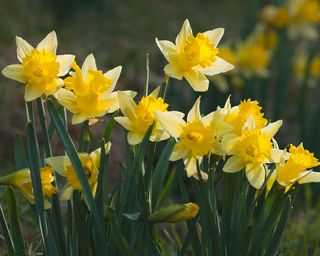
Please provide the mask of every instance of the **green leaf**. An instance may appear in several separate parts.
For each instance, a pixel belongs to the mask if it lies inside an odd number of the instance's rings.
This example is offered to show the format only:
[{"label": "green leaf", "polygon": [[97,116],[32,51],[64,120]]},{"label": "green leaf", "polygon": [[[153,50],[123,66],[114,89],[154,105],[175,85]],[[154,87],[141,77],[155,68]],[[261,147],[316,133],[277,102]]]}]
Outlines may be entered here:
[{"label": "green leaf", "polygon": [[50,229],[47,223],[44,207],[44,203],[43,199],[41,178],[40,174],[39,155],[39,151],[34,128],[32,124],[33,123],[29,123],[27,127],[27,152],[33,188],[37,215],[39,221],[39,225],[44,245],[45,249],[47,255],[59,255],[58,251],[57,246],[53,237],[52,231]]},{"label": "green leaf", "polygon": [[6,219],[5,218],[4,212],[3,211],[1,203],[0,206],[0,223],[2,230],[2,231],[7,248],[9,255],[14,255],[14,246],[13,241],[10,234]]},{"label": "green leaf", "polygon": [[25,150],[21,135],[19,134],[17,134],[14,139],[14,155],[16,167],[17,170],[25,168],[28,166],[27,161],[26,153]]},{"label": "green leaf", "polygon": [[79,180],[82,187],[82,192],[87,201],[93,216],[94,222],[94,229],[96,230],[101,246],[100,250],[101,254],[107,253],[106,239],[103,221],[102,220],[102,216],[100,215],[95,203],[91,190],[86,177],[85,172],[74,145],[69,135],[66,130],[65,126],[58,112],[53,104],[53,102],[49,100],[48,103],[48,110],[51,118],[56,130],[58,133],[61,140],[64,145],[65,149],[74,168],[77,176]]},{"label": "green leaf", "polygon": [[6,192],[7,208],[10,226],[14,245],[15,250],[15,254],[20,255],[27,255],[25,249],[24,240],[22,235],[19,211],[14,192],[12,188],[8,187]]},{"label": "green leaf", "polygon": [[119,111],[117,111],[113,113],[108,122],[105,128],[104,135],[104,139],[105,141],[109,141],[111,136],[111,133],[116,122],[114,118],[115,116],[116,118],[119,114]]},{"label": "green leaf", "polygon": [[152,203],[151,201],[152,206],[152,210],[158,209],[156,208],[159,207],[159,197],[161,192],[163,188],[163,184],[166,176],[169,163],[169,158],[172,152],[173,148],[175,144],[175,140],[174,139],[170,139],[162,152],[155,169],[151,179],[152,185],[151,184],[152,190]]}]

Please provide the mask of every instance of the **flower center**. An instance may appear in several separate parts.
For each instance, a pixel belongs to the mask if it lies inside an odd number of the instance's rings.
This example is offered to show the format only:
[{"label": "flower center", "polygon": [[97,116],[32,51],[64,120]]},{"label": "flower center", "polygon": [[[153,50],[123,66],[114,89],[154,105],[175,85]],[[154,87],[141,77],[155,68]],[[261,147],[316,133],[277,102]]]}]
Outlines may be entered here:
[{"label": "flower center", "polygon": [[56,55],[51,53],[43,51],[45,50],[40,51],[36,49],[32,51],[32,53],[24,58],[22,63],[24,76],[28,79],[28,83],[32,84],[36,86],[42,87],[45,85],[52,83],[52,81],[58,77],[59,68],[59,64],[56,60]]},{"label": "flower center", "polygon": [[241,157],[246,164],[250,163],[255,164],[259,164],[264,163],[266,159],[270,157],[271,155],[272,144],[269,137],[265,134],[259,130],[255,130],[253,131],[249,130],[245,130],[242,134],[239,142],[235,147],[236,152],[235,155]]},{"label": "flower center", "polygon": [[[89,157],[81,156],[80,154],[80,159],[82,164],[90,187],[94,185],[96,183],[98,175],[98,171],[95,166],[91,159]],[[68,184],[74,189],[80,191],[82,191],[82,186],[72,165],[70,165],[66,167],[65,177],[66,176]]]},{"label": "flower center", "polygon": [[214,143],[214,131],[209,125],[208,127],[203,125],[204,124],[199,121],[194,121],[190,123],[189,123],[185,126],[180,140],[177,144],[178,147],[185,147],[189,149],[192,156],[196,157],[197,156],[203,156],[209,154],[213,147]]},{"label": "flower center", "polygon": [[93,71],[95,70],[89,70],[85,81],[88,85],[90,89],[91,92],[98,93],[104,93],[108,91],[111,88],[112,84],[112,80],[104,76],[101,70]]},{"label": "flower center", "polygon": [[199,65],[204,68],[210,66],[216,59],[216,57],[219,52],[218,48],[215,48],[213,44],[210,42],[209,38],[202,33],[198,33],[196,37],[192,35],[187,38],[185,45],[183,49],[184,53],[183,56],[184,56],[181,64],[187,68],[193,67],[194,66]]}]

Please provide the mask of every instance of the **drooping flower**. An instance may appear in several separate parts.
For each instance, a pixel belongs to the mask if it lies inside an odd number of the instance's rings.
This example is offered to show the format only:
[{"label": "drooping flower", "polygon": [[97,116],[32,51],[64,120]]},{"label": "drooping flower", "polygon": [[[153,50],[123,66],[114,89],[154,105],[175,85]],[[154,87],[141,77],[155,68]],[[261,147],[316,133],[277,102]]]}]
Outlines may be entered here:
[{"label": "drooping flower", "polygon": [[[153,130],[150,139],[153,141],[161,141],[169,138],[170,137],[167,132],[164,131],[157,120],[156,116],[154,115],[154,111],[159,111],[166,112],[169,105],[164,102],[163,98],[158,97],[160,87],[157,87],[152,93],[145,97],[144,97],[136,104],[131,97],[127,94],[123,92],[118,92],[118,95],[120,106],[121,111],[124,116],[118,117],[114,119],[126,129],[128,130],[127,138],[130,145],[135,145],[140,144],[142,140],[149,127],[154,124]],[[174,112],[178,116],[182,114],[178,112]]]},{"label": "drooping flower", "polygon": [[297,182],[300,184],[315,182],[320,182],[320,173],[312,171],[311,167],[312,168],[320,165],[320,163],[318,159],[314,157],[314,154],[305,149],[301,143],[297,148],[291,144],[289,149],[289,153],[287,157],[282,157],[280,163],[276,165],[275,175],[275,179],[280,185],[285,187],[287,192],[291,186]]},{"label": "drooping flower", "polygon": [[234,173],[240,171],[244,168],[248,180],[251,185],[257,189],[261,188],[265,180],[266,172],[264,166],[267,163],[276,163],[280,161],[281,151],[273,146],[272,139],[282,124],[282,121],[277,121],[268,125],[261,129],[257,128],[253,117],[250,115],[243,127],[241,135],[237,136],[225,141],[225,146],[226,150],[231,157],[228,158],[222,170],[228,173]]},{"label": "drooping flower", "polygon": [[[119,66],[105,73],[97,69],[95,59],[93,54],[89,54],[85,60],[81,68],[74,62],[72,66],[75,71],[71,72],[71,77],[64,79],[65,87],[57,91],[54,96],[55,96],[59,103],[73,113],[72,124],[77,124],[89,120],[104,116],[107,113],[112,113],[119,109],[119,104],[117,92],[113,92],[122,68]],[[130,91],[123,92],[133,96],[136,94]]]},{"label": "drooping flower", "polygon": [[15,64],[7,66],[2,70],[2,74],[7,77],[25,84],[25,92],[24,97],[27,102],[31,101],[41,96],[48,96],[54,94],[63,84],[63,80],[59,78],[67,74],[75,57],[72,55],[56,55],[57,41],[56,33],[52,31],[39,43],[35,49],[26,41],[20,37],[16,37],[17,51],[17,57],[21,64]]},{"label": "drooping flower", "polygon": [[158,40],[156,37],[156,42],[159,48],[169,63],[164,68],[165,73],[169,76],[179,80],[185,78],[193,89],[196,91],[208,91],[209,82],[206,76],[211,76],[228,71],[234,68],[233,65],[218,57],[219,51],[217,46],[224,32],[224,29],[219,28],[201,33],[199,33],[195,36],[193,35],[191,27],[188,20],[186,19],[182,27],[180,32],[176,38],[175,43],[165,40]]},{"label": "drooping flower", "polygon": [[[66,178],[66,183],[62,190],[60,197],[64,201],[68,200],[72,197],[74,190],[82,192],[82,186],[74,168],[70,160],[67,156],[56,156],[45,159],[46,163],[54,169],[57,173]],[[85,172],[86,177],[92,192],[93,198],[96,193],[99,172],[100,164],[100,157],[101,155],[100,148],[88,154],[89,153],[79,153],[79,157]],[[111,143],[109,142],[105,144],[105,154],[109,153],[111,145]]]},{"label": "drooping flower", "polygon": [[[7,185],[12,186],[17,188],[21,193],[31,204],[35,204],[34,192],[33,189],[31,176],[30,169],[26,168],[14,172],[4,176],[0,178],[0,185]],[[44,167],[40,169],[40,173],[42,186],[42,190],[44,198],[44,205],[46,209],[50,208],[50,204],[47,198],[50,197],[57,192],[56,187],[52,184],[55,179],[53,174],[54,170],[50,167]]]},{"label": "drooping flower", "polygon": [[182,115],[179,118],[175,113],[169,112],[154,111],[162,127],[173,137],[178,141],[173,150],[170,160],[175,161],[183,158],[185,167],[188,177],[193,176],[197,176],[197,162],[201,164],[203,157],[211,153],[220,154],[222,148],[220,144],[222,136],[230,131],[230,126],[222,120],[223,118],[220,114],[220,112],[214,112],[202,117],[200,113],[200,96],[188,114],[187,118],[187,122],[184,121]]}]

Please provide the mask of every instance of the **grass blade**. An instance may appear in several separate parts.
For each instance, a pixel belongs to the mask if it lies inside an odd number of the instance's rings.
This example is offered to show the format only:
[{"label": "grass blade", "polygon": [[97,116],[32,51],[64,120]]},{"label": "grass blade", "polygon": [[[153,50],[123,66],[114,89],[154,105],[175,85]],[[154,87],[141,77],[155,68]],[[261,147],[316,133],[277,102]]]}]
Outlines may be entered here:
[{"label": "grass blade", "polygon": [[0,206],[0,223],[2,230],[4,238],[7,248],[9,255],[14,255],[14,246],[11,235],[9,231],[9,230],[2,207],[1,203]]}]

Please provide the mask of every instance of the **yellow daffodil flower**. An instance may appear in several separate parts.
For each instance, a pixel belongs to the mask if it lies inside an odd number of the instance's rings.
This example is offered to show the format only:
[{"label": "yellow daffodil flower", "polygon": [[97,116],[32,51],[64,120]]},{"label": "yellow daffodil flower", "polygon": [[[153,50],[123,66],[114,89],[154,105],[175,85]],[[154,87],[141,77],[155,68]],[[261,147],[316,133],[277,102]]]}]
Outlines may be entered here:
[{"label": "yellow daffodil flower", "polygon": [[[35,202],[30,169],[26,168],[14,172],[0,178],[0,185],[7,185],[12,186],[17,188],[21,193],[31,204],[35,204]],[[57,192],[56,188],[52,183],[55,179],[53,174],[54,170],[50,167],[44,167],[40,169],[40,173],[42,185],[42,190],[44,198],[44,205],[46,209],[50,208],[50,204],[47,198],[50,197]]]},{"label": "yellow daffodil flower", "polygon": [[[73,113],[72,124],[77,124],[89,120],[104,116],[107,113],[112,113],[119,109],[119,104],[117,92],[113,92],[122,68],[119,66],[105,73],[100,70],[97,70],[95,59],[92,53],[85,59],[81,69],[75,62],[72,66],[75,72],[71,72],[71,77],[64,79],[65,87],[57,91],[54,96],[55,96],[59,103]],[[136,94],[126,90],[126,94],[134,96]]]},{"label": "yellow daffodil flower", "polygon": [[[140,144],[142,140],[149,127],[154,124],[153,130],[150,139],[152,141],[160,141],[170,138],[169,134],[163,130],[156,118],[153,111],[161,111],[166,112],[169,105],[160,97],[158,97],[160,87],[157,87],[152,93],[145,97],[142,98],[137,105],[132,98],[127,94],[123,92],[118,92],[118,97],[121,111],[124,116],[118,117],[114,119],[126,129],[128,130],[127,138],[130,145],[135,145]],[[175,112],[178,118],[181,113],[179,112]]]},{"label": "yellow daffodil flower", "polygon": [[262,108],[263,107],[259,106],[259,102],[257,101],[251,101],[251,99],[241,101],[239,105],[240,106],[231,107],[230,101],[229,97],[223,109],[225,112],[225,116],[224,121],[231,125],[233,128],[232,133],[236,133],[235,134],[240,136],[242,132],[243,128],[249,117],[251,115],[254,121],[256,129],[261,129],[265,127],[267,125],[268,121],[264,118],[264,114],[261,112]]},{"label": "yellow daffodil flower", "polygon": [[261,14],[260,16],[263,23],[276,28],[282,28],[286,26],[289,22],[290,17],[289,12],[289,10],[285,7],[280,6],[280,7],[275,6],[271,5],[267,5],[262,9]]},{"label": "yellow daffodil flower", "polygon": [[291,22],[289,24],[288,28],[289,36],[294,39],[301,36],[307,39],[314,40],[318,38],[318,30],[316,26],[320,23],[320,5],[319,1],[315,0],[289,0],[287,2],[291,18]]},{"label": "yellow daffodil flower", "polygon": [[193,176],[197,176],[197,160],[199,164],[201,164],[203,156],[213,153],[220,154],[222,148],[220,144],[222,136],[230,131],[230,126],[223,121],[223,116],[221,116],[219,111],[208,114],[207,116],[201,117],[200,110],[200,96],[188,114],[186,123],[183,119],[181,114],[179,118],[175,113],[169,112],[164,112],[156,111],[154,112],[162,127],[173,137],[178,141],[173,150],[170,160],[175,161],[182,159],[184,160],[185,167],[188,177]]},{"label": "yellow daffodil flower", "polygon": [[183,79],[184,77],[195,91],[208,91],[209,82],[206,76],[210,76],[229,71],[235,67],[218,56],[219,52],[217,46],[224,33],[224,29],[219,28],[201,33],[199,33],[195,36],[193,36],[192,30],[188,20],[185,20],[180,32],[176,38],[175,43],[165,40],[158,40],[156,37],[156,42],[159,48],[169,63],[164,68],[165,73],[169,76],[179,80]]},{"label": "yellow daffodil flower", "polygon": [[265,180],[266,172],[264,166],[267,163],[279,163],[282,152],[278,149],[273,147],[272,139],[282,124],[282,121],[277,121],[268,125],[261,129],[257,128],[253,117],[250,115],[247,121],[243,127],[241,135],[225,141],[225,147],[229,155],[232,155],[226,162],[222,170],[228,173],[234,173],[240,171],[244,168],[248,180],[251,185],[257,189],[261,188]]},{"label": "yellow daffodil flower", "polygon": [[27,102],[31,101],[41,96],[46,96],[54,94],[63,84],[63,80],[59,78],[67,74],[75,57],[72,55],[56,55],[57,41],[56,33],[52,31],[39,43],[35,49],[26,41],[20,37],[16,37],[17,51],[17,57],[21,64],[15,64],[5,67],[2,71],[3,75],[9,78],[25,84],[25,92],[24,97]]},{"label": "yellow daffodil flower", "polygon": [[297,148],[291,144],[289,149],[289,153],[287,157],[282,157],[280,163],[276,165],[275,175],[275,179],[280,185],[285,187],[287,192],[293,184],[297,182],[300,184],[315,182],[320,182],[320,172],[315,172],[309,169],[320,165],[320,163],[318,159],[314,157],[314,154],[305,149],[301,143]]},{"label": "yellow daffodil flower", "polygon": [[[66,178],[67,182],[63,188],[60,196],[61,200],[68,201],[72,196],[75,189],[80,192],[82,191],[82,187],[75,170],[71,163],[70,159],[66,156],[56,156],[45,159],[46,163],[54,169],[57,173]],[[96,193],[99,171],[100,165],[100,148],[88,154],[89,153],[79,153],[79,157],[85,171],[85,174],[92,192],[93,198]],[[106,154],[110,152],[111,142],[105,144],[105,150]]]}]

